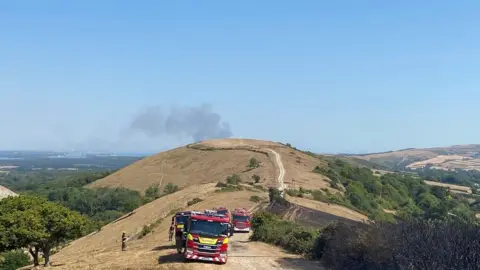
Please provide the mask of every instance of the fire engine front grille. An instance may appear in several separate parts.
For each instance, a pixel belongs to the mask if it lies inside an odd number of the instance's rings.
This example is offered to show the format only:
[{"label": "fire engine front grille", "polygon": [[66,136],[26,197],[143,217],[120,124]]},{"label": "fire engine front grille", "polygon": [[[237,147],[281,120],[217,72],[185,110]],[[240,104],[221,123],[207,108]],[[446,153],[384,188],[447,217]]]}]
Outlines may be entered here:
[{"label": "fire engine front grille", "polygon": [[198,252],[206,253],[215,254],[219,248],[219,245],[202,245],[200,244],[197,246]]}]

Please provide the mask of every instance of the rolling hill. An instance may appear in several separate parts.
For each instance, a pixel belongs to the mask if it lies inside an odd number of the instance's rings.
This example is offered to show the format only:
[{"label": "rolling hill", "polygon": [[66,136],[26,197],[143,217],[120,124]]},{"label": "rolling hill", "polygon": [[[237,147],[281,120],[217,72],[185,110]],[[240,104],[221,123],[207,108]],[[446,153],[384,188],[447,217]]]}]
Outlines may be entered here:
[{"label": "rolling hill", "polygon": [[366,160],[389,168],[393,170],[400,170],[406,168],[416,169],[428,166],[439,169],[455,169],[476,170],[480,170],[480,145],[476,144],[472,144],[468,145],[458,145],[447,147],[440,147],[419,149],[413,148],[406,149],[395,151],[357,155],[351,156],[353,157]]},{"label": "rolling hill", "polygon": [[[99,231],[74,241],[53,256],[51,263],[59,269],[208,269],[215,267],[223,269],[245,269],[249,268],[270,269],[320,269],[314,262],[310,262],[271,246],[261,243],[249,241],[246,234],[237,234],[232,239],[231,257],[227,265],[219,266],[197,263],[184,264],[181,256],[173,252],[172,242],[168,242],[169,220],[175,211],[190,209],[206,209],[221,205],[231,208],[244,207],[254,210],[263,207],[268,200],[268,194],[264,188],[268,187],[287,188],[323,189],[338,193],[342,192],[330,187],[330,179],[312,170],[317,166],[326,165],[326,161],[279,143],[258,140],[242,139],[219,139],[192,144],[157,154],[138,161],[104,178],[89,184],[88,188],[109,187],[124,187],[142,192],[154,183],[163,187],[168,183],[172,183],[182,188],[177,192],[164,196],[143,206],[105,226]],[[355,222],[366,221],[367,217],[343,206],[324,203],[315,203],[310,200],[290,197],[295,213],[305,220],[314,211],[324,212],[329,221],[349,219]],[[236,173],[242,180],[243,190],[232,192],[224,192],[216,186],[216,182],[224,182],[226,178]],[[127,252],[121,252],[119,238],[123,230],[130,237]],[[260,176],[259,184],[263,189],[252,188],[247,182],[253,182],[252,175]],[[152,232],[143,237],[139,237],[145,226],[153,226]],[[260,162],[258,168],[249,168],[249,162],[252,157]],[[195,198],[200,198],[200,202],[192,206],[187,204]],[[251,201],[252,196],[260,197],[260,202]]]},{"label": "rolling hill", "polygon": [[[181,188],[186,186],[224,181],[227,177],[233,174],[239,175],[244,182],[253,182],[252,178],[254,174],[260,176],[260,183],[266,187],[277,186],[276,176],[279,170],[276,164],[275,155],[272,155],[271,149],[275,151],[280,155],[285,167],[284,183],[289,187],[300,186],[311,189],[330,188],[329,179],[311,171],[324,161],[281,144],[267,141],[244,139],[217,139],[189,145],[164,152],[140,160],[100,180],[92,183],[88,186],[92,188],[103,187],[123,187],[143,192],[152,184],[159,184],[162,188],[168,183],[173,183]],[[260,167],[253,169],[248,167],[250,158],[254,158],[260,162]]]}]

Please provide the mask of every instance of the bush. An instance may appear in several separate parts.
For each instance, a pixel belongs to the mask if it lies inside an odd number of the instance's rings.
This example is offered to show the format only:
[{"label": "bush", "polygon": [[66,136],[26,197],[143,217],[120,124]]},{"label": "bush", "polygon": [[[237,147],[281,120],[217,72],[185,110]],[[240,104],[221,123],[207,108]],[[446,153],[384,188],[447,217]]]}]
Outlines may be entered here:
[{"label": "bush", "polygon": [[278,189],[270,187],[269,190],[269,197],[270,203],[278,203],[285,206],[289,206],[291,204],[281,196],[281,192]]},{"label": "bush", "polygon": [[244,190],[244,187],[240,186],[232,185],[227,185],[227,186],[220,189],[221,190],[217,190],[214,192],[231,192],[240,191]]},{"label": "bush", "polygon": [[267,189],[260,185],[255,185],[253,186],[256,190],[257,189],[261,191],[267,191]]},{"label": "bush", "polygon": [[199,198],[195,198],[187,202],[187,205],[190,206],[200,202],[204,200],[201,199]]},{"label": "bush", "polygon": [[250,198],[250,201],[253,202],[257,203],[261,201],[262,200],[261,197],[260,197],[256,195],[252,195]]},{"label": "bush", "polygon": [[147,235],[148,234],[152,232],[152,230],[151,226],[144,225],[143,229],[142,229],[141,233],[138,238],[140,239]]},{"label": "bush", "polygon": [[180,189],[179,188],[178,186],[171,183],[168,183],[164,188],[164,193],[167,194],[171,194],[176,192]]},{"label": "bush", "polygon": [[298,226],[291,222],[282,220],[273,214],[266,212],[260,212],[255,214],[252,220],[252,225],[253,233],[250,239],[254,241],[260,241],[280,246],[289,251],[298,254],[302,254],[310,257],[318,233]]},{"label": "bush", "polygon": [[223,188],[223,187],[227,187],[228,185],[222,182],[218,182],[216,185],[216,187]]},{"label": "bush", "polygon": [[255,158],[251,158],[249,161],[249,163],[248,167],[253,169],[254,168],[258,168],[260,166],[260,162],[256,159]]},{"label": "bush", "polygon": [[154,200],[160,198],[161,194],[160,193],[160,188],[158,182],[157,184],[153,184],[148,187],[145,192],[145,197],[149,198],[152,200]]},{"label": "bush", "polygon": [[395,224],[378,222],[374,225],[336,222],[329,225],[318,231],[303,228],[291,222],[281,220],[279,217],[267,212],[260,212],[255,214],[252,223],[253,233],[250,240],[267,242],[280,246],[293,253],[300,254],[312,259],[321,259],[327,269],[384,269],[388,270],[401,269],[480,269],[480,262],[477,258],[480,251],[480,226],[458,220],[443,221],[439,220],[409,220]]},{"label": "bush", "polygon": [[234,185],[238,185],[241,181],[241,179],[239,175],[235,174],[234,174],[230,176],[228,176],[226,180],[227,184]]},{"label": "bush", "polygon": [[252,179],[253,179],[255,183],[259,183],[261,178],[259,178],[261,177],[255,174],[253,176],[252,174]]},{"label": "bush", "polygon": [[0,254],[0,270],[14,270],[16,269],[30,264],[30,259],[29,255],[28,255],[21,250],[14,250],[10,251],[4,252]]}]

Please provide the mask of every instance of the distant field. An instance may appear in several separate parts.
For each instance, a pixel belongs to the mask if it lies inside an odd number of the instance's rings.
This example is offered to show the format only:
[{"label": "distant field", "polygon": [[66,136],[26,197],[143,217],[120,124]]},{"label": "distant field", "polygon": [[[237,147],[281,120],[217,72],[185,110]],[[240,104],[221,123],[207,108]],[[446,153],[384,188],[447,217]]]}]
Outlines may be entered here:
[{"label": "distant field", "polygon": [[438,182],[430,181],[425,180],[424,182],[429,185],[436,186],[446,187],[450,189],[453,192],[458,192],[472,194],[472,189],[469,187],[451,184],[443,183]]},{"label": "distant field", "polygon": [[141,157],[115,156],[95,156],[92,155],[84,157],[77,157],[73,158],[69,157],[56,157],[54,158],[46,156],[41,157],[37,156],[23,156],[19,158],[8,158],[0,159],[0,171],[18,171],[59,170],[75,170],[92,171],[115,170],[125,167],[141,159]]},{"label": "distant field", "polygon": [[457,168],[469,170],[480,170],[480,159],[477,158],[467,157],[459,155],[439,155],[439,156],[429,159],[412,163],[406,167],[414,169],[419,168],[423,168],[429,164],[436,168],[441,169],[453,169]]},{"label": "distant field", "polygon": [[402,170],[406,168],[416,169],[425,167],[427,164],[432,166],[436,169],[451,170],[451,169],[480,170],[480,145],[470,145],[458,145],[447,147],[441,147],[418,149],[408,149],[378,153],[365,154],[354,156],[380,165],[385,166],[392,170]]}]

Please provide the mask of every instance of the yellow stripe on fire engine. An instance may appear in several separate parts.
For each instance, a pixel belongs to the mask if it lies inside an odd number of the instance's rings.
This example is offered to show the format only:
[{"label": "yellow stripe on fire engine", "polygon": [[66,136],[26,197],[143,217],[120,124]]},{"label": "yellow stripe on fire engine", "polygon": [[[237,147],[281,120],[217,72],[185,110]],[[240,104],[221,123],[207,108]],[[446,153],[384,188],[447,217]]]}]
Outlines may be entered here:
[{"label": "yellow stripe on fire engine", "polygon": [[217,243],[217,238],[211,238],[199,237],[199,242],[202,244],[208,244],[213,245]]},{"label": "yellow stripe on fire engine", "polygon": [[177,224],[177,228],[184,228],[184,225],[182,224]]}]

